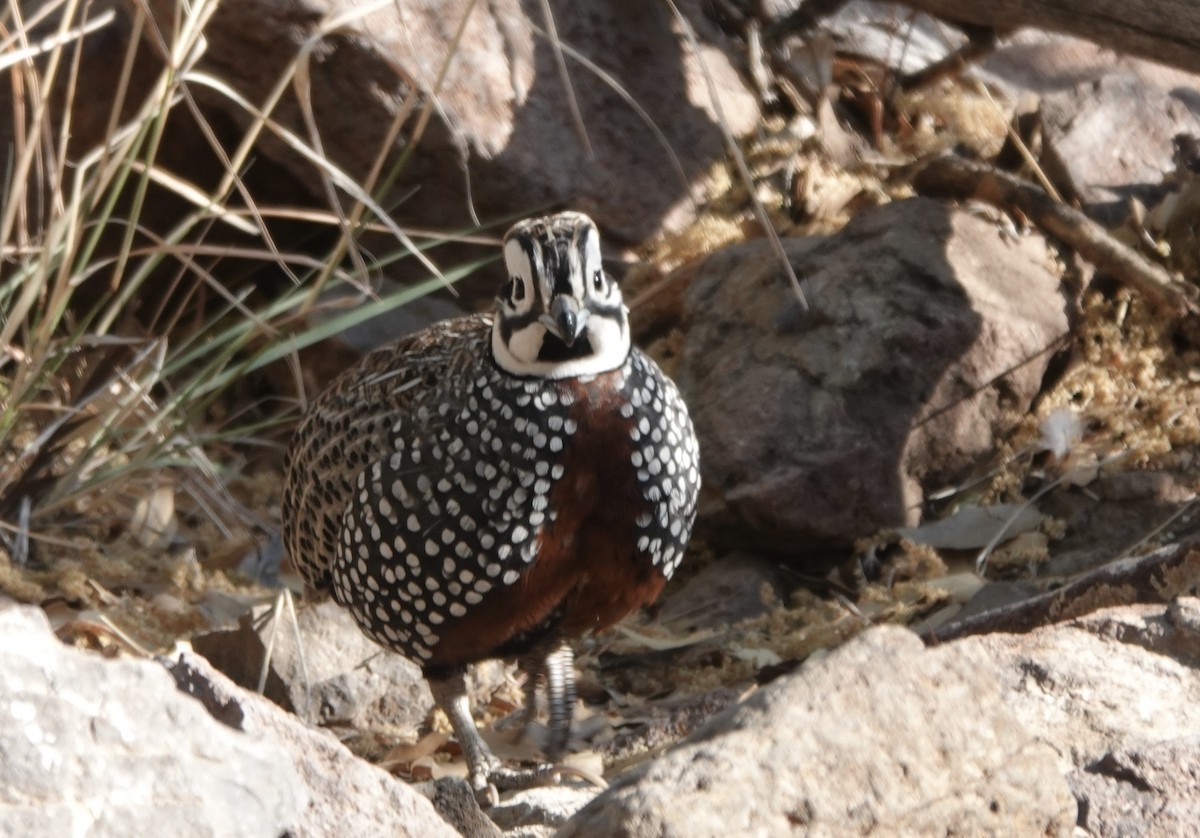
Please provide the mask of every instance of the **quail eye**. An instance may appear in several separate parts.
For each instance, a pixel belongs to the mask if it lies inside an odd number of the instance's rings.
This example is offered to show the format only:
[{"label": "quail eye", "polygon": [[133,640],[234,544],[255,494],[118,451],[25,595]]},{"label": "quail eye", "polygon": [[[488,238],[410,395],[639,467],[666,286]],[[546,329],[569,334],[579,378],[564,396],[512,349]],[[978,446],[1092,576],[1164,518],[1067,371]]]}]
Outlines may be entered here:
[{"label": "quail eye", "polygon": [[523,300],[525,296],[525,291],[524,284],[519,277],[513,277],[511,281],[511,286],[510,297],[513,302],[519,302]]},{"label": "quail eye", "polygon": [[598,270],[593,275],[593,288],[596,292],[600,292],[604,290],[604,280],[602,271]]}]

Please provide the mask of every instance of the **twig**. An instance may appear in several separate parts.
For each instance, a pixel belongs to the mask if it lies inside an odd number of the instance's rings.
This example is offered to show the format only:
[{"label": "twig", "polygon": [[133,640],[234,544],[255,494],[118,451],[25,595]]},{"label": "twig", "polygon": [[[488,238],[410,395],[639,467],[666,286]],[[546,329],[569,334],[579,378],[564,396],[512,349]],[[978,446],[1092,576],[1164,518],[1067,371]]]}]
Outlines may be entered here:
[{"label": "twig", "polygon": [[961,74],[966,66],[990,54],[995,50],[998,41],[996,29],[966,25],[961,27],[968,40],[964,45],[943,58],[917,71],[903,75],[899,80],[899,85],[902,90],[911,91],[925,88],[942,79]]},{"label": "twig", "polygon": [[1053,200],[1040,188],[1020,178],[986,164],[951,155],[943,155],[920,164],[911,182],[919,194],[960,199],[978,199],[1003,209],[1016,207],[1043,231],[1063,241],[1098,269],[1137,291],[1153,303],[1177,316],[1200,311],[1197,291],[1194,287],[1175,282],[1165,269],[1111,237],[1103,227],[1079,211]]},{"label": "twig", "polygon": [[996,632],[1024,633],[1041,626],[1076,618],[1102,608],[1141,602],[1168,602],[1178,596],[1195,594],[1200,586],[1200,537],[1169,546],[1140,557],[1115,560],[1054,590],[1032,598],[974,615],[922,633],[922,640],[931,645],[967,636]]}]

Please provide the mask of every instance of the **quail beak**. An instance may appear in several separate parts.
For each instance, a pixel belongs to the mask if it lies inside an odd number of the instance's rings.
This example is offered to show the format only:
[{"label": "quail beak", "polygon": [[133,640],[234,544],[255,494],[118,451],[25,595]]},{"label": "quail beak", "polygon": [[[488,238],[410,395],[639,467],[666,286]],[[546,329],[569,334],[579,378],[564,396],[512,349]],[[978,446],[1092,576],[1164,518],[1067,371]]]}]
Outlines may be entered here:
[{"label": "quail beak", "polygon": [[576,300],[567,296],[556,296],[551,303],[549,314],[543,315],[540,320],[550,332],[554,334],[569,347],[573,346],[585,327],[590,313],[588,309],[580,308]]}]

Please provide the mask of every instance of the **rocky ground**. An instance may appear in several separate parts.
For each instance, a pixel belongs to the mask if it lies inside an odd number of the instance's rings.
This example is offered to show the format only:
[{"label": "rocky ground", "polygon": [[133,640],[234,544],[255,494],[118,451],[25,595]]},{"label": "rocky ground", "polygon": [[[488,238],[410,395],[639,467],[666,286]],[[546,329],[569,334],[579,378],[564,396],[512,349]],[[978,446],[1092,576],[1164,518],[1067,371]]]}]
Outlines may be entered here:
[{"label": "rocky ground", "polygon": [[[451,78],[450,115],[472,149],[509,148],[486,162],[484,205],[534,178],[533,200],[574,198],[620,239],[646,242],[622,254],[637,338],[672,372],[690,403],[701,440],[705,484],[697,542],[659,606],[577,646],[581,697],[570,765],[609,781],[604,792],[582,780],[514,795],[484,813],[463,784],[464,764],[414,665],[377,649],[328,601],[277,609],[279,454],[251,458],[227,486],[247,510],[247,521],[218,526],[174,486],[140,499],[132,520],[118,498],[94,498],[73,523],[23,565],[0,561],[0,662],[2,828],[6,834],[286,834],[528,835],[1027,834],[1185,834],[1200,818],[1200,535],[1194,509],[1200,481],[1200,331],[1163,295],[1083,256],[1090,245],[1028,213],[979,201],[952,202],[921,190],[915,167],[923,155],[959,145],[988,160],[1004,158],[1011,119],[1036,113],[1039,172],[1132,247],[1196,282],[1197,162],[1174,137],[1200,136],[1199,80],[1141,62],[1101,60],[1085,44],[1032,36],[998,52],[970,74],[886,99],[871,93],[881,74],[913,70],[938,40],[916,25],[903,60],[880,29],[849,17],[836,24],[857,49],[838,70],[837,121],[826,98],[806,117],[773,114],[738,75],[740,40],[710,21],[705,36],[747,154],[752,191],[718,155],[721,137],[701,106],[662,114],[674,86],[639,89],[640,100],[665,122],[701,203],[690,207],[675,185],[627,200],[648,177],[643,165],[623,166],[630,125],[596,133],[597,171],[625,171],[625,179],[587,179],[558,194],[576,159],[529,166],[541,138],[498,97],[478,94],[494,110],[472,110],[465,79]],[[536,759],[537,730],[518,742],[507,724],[522,695],[511,667],[481,666],[473,685],[481,725],[501,758]],[[619,3],[573,22],[580,39],[614,31]],[[436,144],[423,176],[460,178],[456,155]],[[767,207],[803,302],[752,207],[752,195]],[[212,32],[218,64],[237,46],[237,19]],[[698,67],[677,60],[671,84],[697,91]],[[513,71],[530,86],[548,56],[529,54]],[[440,300],[416,318],[440,317],[488,292],[468,292],[467,302]],[[592,89],[582,103],[604,113],[616,106]],[[434,202],[437,223],[454,224],[456,207]],[[1119,222],[1133,197],[1145,211]]]}]

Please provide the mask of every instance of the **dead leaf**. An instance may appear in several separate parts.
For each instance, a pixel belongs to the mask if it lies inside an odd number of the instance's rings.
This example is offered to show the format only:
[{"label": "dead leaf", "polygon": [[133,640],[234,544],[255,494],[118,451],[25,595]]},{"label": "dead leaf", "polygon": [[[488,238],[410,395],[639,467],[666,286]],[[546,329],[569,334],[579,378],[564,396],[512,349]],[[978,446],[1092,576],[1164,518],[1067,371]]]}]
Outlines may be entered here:
[{"label": "dead leaf", "polygon": [[737,645],[731,645],[727,651],[737,659],[748,662],[757,669],[780,664],[783,659],[770,649],[744,647]]},{"label": "dead leaf", "polygon": [[1035,529],[1042,523],[1043,517],[1039,511],[1030,504],[1000,504],[989,507],[963,505],[950,517],[913,528],[903,528],[896,530],[910,540],[940,549],[955,549],[962,550],[982,548],[992,543],[993,539],[1002,533],[1004,537],[1010,539]]},{"label": "dead leaf", "polygon": [[459,758],[449,761],[439,761],[431,755],[422,758],[413,763],[407,773],[415,779],[437,780],[446,777],[467,778],[469,771],[465,759]]},{"label": "dead leaf", "polygon": [[616,630],[625,637],[645,648],[657,651],[664,651],[688,647],[710,639],[716,636],[717,632],[706,629],[684,636],[652,636],[635,630],[623,624],[617,626]]},{"label": "dead leaf", "polygon": [[175,514],[175,486],[173,482],[159,482],[147,494],[138,499],[130,524],[130,532],[144,547],[159,548],[169,546],[177,531],[178,523]]},{"label": "dead leaf", "polygon": [[931,588],[938,589],[946,592],[953,603],[964,603],[968,601],[983,587],[987,584],[987,580],[972,571],[966,571],[926,580],[926,584]]},{"label": "dead leaf", "polygon": [[439,731],[435,731],[426,735],[414,743],[406,743],[397,745],[390,749],[379,762],[384,768],[407,764],[412,764],[423,758],[433,754],[443,747],[451,738],[449,734]]}]

